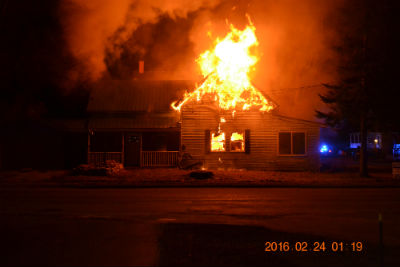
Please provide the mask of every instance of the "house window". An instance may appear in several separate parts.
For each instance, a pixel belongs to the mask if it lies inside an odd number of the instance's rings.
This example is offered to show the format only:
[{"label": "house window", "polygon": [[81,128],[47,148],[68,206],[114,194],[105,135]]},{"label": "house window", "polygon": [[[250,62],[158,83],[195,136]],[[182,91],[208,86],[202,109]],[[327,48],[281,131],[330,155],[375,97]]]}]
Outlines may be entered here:
[{"label": "house window", "polygon": [[246,154],[250,154],[250,130],[246,129],[245,131],[227,132],[221,132],[219,133],[215,131],[213,132],[209,130],[205,130],[205,153],[207,154],[211,152],[245,152]]},{"label": "house window", "polygon": [[231,135],[230,140],[230,151],[233,152],[244,152],[245,150],[244,138],[244,134],[242,131],[241,133],[237,132],[233,132]]},{"label": "house window", "polygon": [[225,133],[223,132],[219,133],[213,132],[211,134],[211,152],[222,152],[226,151],[225,144]]},{"label": "house window", "polygon": [[122,143],[121,132],[94,132],[94,134],[90,136],[90,152],[120,152],[122,148]]},{"label": "house window", "polygon": [[305,133],[303,132],[280,132],[279,135],[279,154],[282,155],[305,155],[306,153],[306,146]]},{"label": "house window", "polygon": [[291,133],[289,132],[282,132],[280,133],[279,134],[279,154],[283,154],[281,155],[287,154],[291,154]]}]

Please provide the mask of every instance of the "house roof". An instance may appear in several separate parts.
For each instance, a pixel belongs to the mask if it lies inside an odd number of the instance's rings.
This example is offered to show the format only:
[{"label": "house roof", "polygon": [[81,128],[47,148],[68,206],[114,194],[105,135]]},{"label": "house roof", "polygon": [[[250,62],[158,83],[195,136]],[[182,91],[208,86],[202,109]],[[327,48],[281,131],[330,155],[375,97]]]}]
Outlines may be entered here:
[{"label": "house roof", "polygon": [[87,109],[89,113],[104,113],[135,112],[143,112],[168,113],[172,111],[170,106],[172,102],[177,100],[183,95],[185,91],[190,90],[194,87],[194,82],[185,80],[175,81],[177,80],[101,80],[91,92]]},{"label": "house roof", "polygon": [[305,123],[316,126],[323,128],[326,128],[326,125],[323,123],[322,123],[315,121],[307,120],[299,118],[288,116],[283,115],[279,112],[278,112],[270,114],[278,118],[285,120],[299,121]]},{"label": "house roof", "polygon": [[190,90],[194,87],[194,82],[185,80],[101,80],[92,90],[90,96],[87,110],[91,115],[87,126],[92,129],[102,129],[106,130],[119,129],[162,129],[179,127],[178,122],[180,118],[179,114],[170,107],[171,103],[181,97],[185,91]]},{"label": "house roof", "polygon": [[95,117],[90,119],[88,123],[88,128],[100,130],[126,129],[164,129],[177,128],[180,126],[178,122],[180,118],[178,113],[174,116],[164,116],[160,114],[142,114],[131,118],[125,117],[116,117],[112,118],[108,117]]},{"label": "house roof", "polygon": [[[192,91],[195,87],[195,82],[186,80],[101,80],[92,90],[90,96],[87,111],[92,114],[88,122],[88,127],[94,129],[133,129],[170,128],[179,127],[178,123],[180,118],[179,114],[174,111],[170,106],[172,102],[181,99],[186,91]],[[285,119],[300,120],[304,122],[322,126],[322,124],[302,119],[295,118],[288,116],[282,116],[281,112],[274,112],[274,115]],[[265,96],[270,100],[269,96]]]}]

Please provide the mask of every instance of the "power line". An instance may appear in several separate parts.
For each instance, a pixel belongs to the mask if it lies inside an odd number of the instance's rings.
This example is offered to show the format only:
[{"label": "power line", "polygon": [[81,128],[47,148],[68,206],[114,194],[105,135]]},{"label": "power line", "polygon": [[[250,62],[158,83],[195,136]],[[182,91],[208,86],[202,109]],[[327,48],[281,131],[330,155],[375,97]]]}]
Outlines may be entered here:
[{"label": "power line", "polygon": [[324,87],[322,82],[321,84],[306,85],[298,87],[292,87],[280,88],[276,88],[268,90],[268,92],[275,93],[285,91],[307,89],[320,87]]}]

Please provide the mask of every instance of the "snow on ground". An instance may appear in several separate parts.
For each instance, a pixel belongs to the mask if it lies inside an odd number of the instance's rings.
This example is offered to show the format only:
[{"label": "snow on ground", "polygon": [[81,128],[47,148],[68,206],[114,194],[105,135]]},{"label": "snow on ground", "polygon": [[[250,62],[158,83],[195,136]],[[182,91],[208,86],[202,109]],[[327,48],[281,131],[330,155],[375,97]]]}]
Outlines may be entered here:
[{"label": "snow on ground", "polygon": [[92,176],[74,175],[69,171],[12,171],[0,173],[0,184],[6,185],[61,186],[94,187],[125,187],[148,186],[260,186],[283,187],[289,186],[310,187],[370,187],[393,186],[400,187],[400,179],[393,179],[391,172],[373,172],[369,178],[360,178],[357,172],[290,172],[268,171],[230,170],[211,170],[214,175],[212,178],[200,180],[190,177],[190,170],[182,170],[175,168],[149,168],[145,169],[134,168],[130,169],[123,169],[118,175],[108,176]]}]

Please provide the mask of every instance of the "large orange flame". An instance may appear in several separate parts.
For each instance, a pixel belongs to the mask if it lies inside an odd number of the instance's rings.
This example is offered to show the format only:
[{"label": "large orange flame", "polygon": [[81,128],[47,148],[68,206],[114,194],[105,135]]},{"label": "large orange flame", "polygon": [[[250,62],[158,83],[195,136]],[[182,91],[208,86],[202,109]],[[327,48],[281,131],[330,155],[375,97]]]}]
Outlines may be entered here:
[{"label": "large orange flame", "polygon": [[211,135],[211,151],[214,152],[221,151],[225,151],[225,133],[223,132],[219,134],[213,133]]},{"label": "large orange flame", "polygon": [[243,133],[233,132],[230,139],[231,141],[231,151],[234,152],[243,152],[244,150],[244,137]]},{"label": "large orange flame", "polygon": [[243,30],[239,30],[231,24],[229,33],[222,40],[217,39],[214,47],[201,54],[196,61],[199,65],[202,73],[205,78],[204,82],[193,92],[185,94],[183,100],[174,102],[171,105],[173,109],[180,111],[182,105],[191,100],[201,101],[206,97],[216,101],[220,109],[227,110],[233,110],[233,115],[235,110],[248,110],[252,107],[256,107],[261,111],[269,111],[273,109],[273,104],[265,98],[263,94],[254,87],[251,82],[248,75],[258,61],[258,57],[251,54],[250,49],[258,45],[258,41],[255,32],[255,28],[249,19],[249,25]]}]

